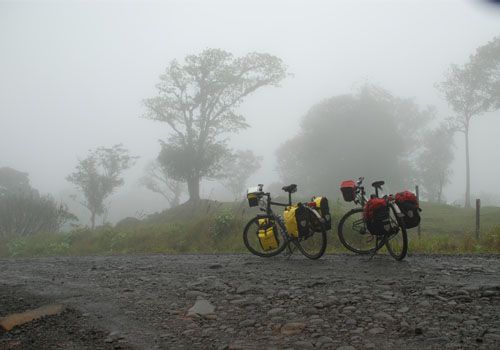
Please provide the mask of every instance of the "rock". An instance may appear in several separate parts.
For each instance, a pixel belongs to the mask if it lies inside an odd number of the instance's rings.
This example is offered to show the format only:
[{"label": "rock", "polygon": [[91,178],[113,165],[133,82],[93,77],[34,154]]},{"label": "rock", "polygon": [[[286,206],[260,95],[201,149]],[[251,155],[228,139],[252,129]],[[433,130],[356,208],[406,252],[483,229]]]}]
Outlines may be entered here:
[{"label": "rock", "polygon": [[419,305],[421,307],[430,307],[431,305],[429,301],[425,300],[424,300],[420,302]]},{"label": "rock", "polygon": [[317,339],[317,343],[322,344],[332,343],[333,341],[334,340],[330,337],[326,336],[321,336]]},{"label": "rock", "polygon": [[208,268],[211,269],[218,269],[223,267],[223,265],[218,263],[216,263],[209,265]]},{"label": "rock", "polygon": [[380,334],[385,332],[385,329],[380,327],[376,327],[371,329],[367,332],[373,335]]},{"label": "rock", "polygon": [[483,338],[486,340],[490,340],[498,342],[500,342],[500,334],[492,333],[486,333]]},{"label": "rock", "polygon": [[336,350],[356,350],[355,347],[349,345],[346,345],[338,347],[337,346]]},{"label": "rock", "polygon": [[356,320],[351,318],[347,318],[345,321],[345,324],[348,325],[356,325],[357,323],[357,321]]},{"label": "rock", "polygon": [[417,327],[414,329],[414,333],[417,335],[422,335],[423,333],[423,328],[421,327]]},{"label": "rock", "polygon": [[384,312],[379,312],[374,315],[374,317],[375,319],[387,321],[394,321],[394,318],[388,314]]},{"label": "rock", "polygon": [[276,316],[281,315],[285,313],[285,310],[283,308],[277,307],[278,308],[274,308],[268,311],[267,314],[269,316]]},{"label": "rock", "polygon": [[215,310],[215,306],[213,305],[208,301],[204,299],[198,299],[192,307],[188,310],[187,315],[188,316],[193,316],[197,315],[202,316],[213,314]]},{"label": "rock", "polygon": [[189,299],[193,299],[199,297],[208,297],[208,294],[200,291],[194,290],[190,290],[185,293],[185,297]]},{"label": "rock", "polygon": [[306,324],[301,322],[292,322],[286,324],[281,327],[281,334],[286,335],[293,335],[301,333],[306,326]]},{"label": "rock", "polygon": [[248,319],[241,321],[239,324],[240,327],[249,327],[255,325],[256,321],[253,319]]},{"label": "rock", "polygon": [[405,313],[409,311],[409,307],[405,306],[397,310],[398,313]]},{"label": "rock", "polygon": [[294,343],[294,349],[298,349],[296,350],[303,349],[313,349],[314,347],[312,343],[307,341],[298,341]]}]

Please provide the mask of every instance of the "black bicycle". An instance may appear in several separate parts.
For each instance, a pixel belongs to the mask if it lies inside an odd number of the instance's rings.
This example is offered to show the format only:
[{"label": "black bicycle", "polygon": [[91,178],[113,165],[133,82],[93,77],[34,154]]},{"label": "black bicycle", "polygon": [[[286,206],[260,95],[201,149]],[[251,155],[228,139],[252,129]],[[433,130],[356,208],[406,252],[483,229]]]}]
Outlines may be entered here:
[{"label": "black bicycle", "polygon": [[351,201],[360,206],[346,213],[341,219],[338,225],[338,235],[341,242],[347,249],[358,254],[370,254],[374,255],[385,245],[391,256],[397,260],[401,260],[405,258],[408,248],[408,239],[404,216],[395,200],[394,195],[389,195],[379,196],[379,191],[381,191],[385,181],[376,181],[372,185],[375,189],[375,194],[370,196],[370,198],[380,198],[386,207],[382,218],[378,218],[382,224],[375,226],[366,218],[366,205],[369,200],[366,196],[365,188],[362,185],[364,178],[362,177],[357,181],[344,181],[341,185],[341,190],[346,201]]},{"label": "black bicycle", "polygon": [[243,236],[243,240],[245,245],[250,252],[261,257],[270,257],[278,255],[286,249],[290,256],[298,248],[303,255],[310,259],[318,259],[324,254],[327,244],[327,236],[322,217],[318,211],[312,204],[306,203],[304,204],[298,203],[308,215],[307,225],[304,225],[307,229],[299,235],[295,235],[288,231],[282,216],[274,213],[271,206],[292,207],[291,194],[297,191],[297,185],[293,184],[282,188],[288,195],[288,203],[280,203],[271,201],[271,194],[263,191],[263,185],[258,185],[255,191],[250,191],[247,196],[251,206],[259,206],[259,209],[265,213],[258,214],[248,222],[244,229]]}]

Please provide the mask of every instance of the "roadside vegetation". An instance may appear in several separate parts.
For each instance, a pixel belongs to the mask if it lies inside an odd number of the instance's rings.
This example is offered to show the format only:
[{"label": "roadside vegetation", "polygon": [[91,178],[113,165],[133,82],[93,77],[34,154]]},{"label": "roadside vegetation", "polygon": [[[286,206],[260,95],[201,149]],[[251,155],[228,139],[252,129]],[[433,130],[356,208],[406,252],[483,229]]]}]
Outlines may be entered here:
[{"label": "roadside vegetation", "polygon": [[[151,215],[143,220],[127,218],[113,226],[109,225],[98,227],[94,230],[82,228],[63,233],[44,232],[33,236],[4,238],[0,242],[0,257],[68,256],[158,253],[246,253],[241,236],[244,225],[256,213],[244,202],[225,203],[213,201],[203,200],[195,204],[187,203],[161,213]],[[481,231],[479,239],[475,239],[474,226],[474,210],[439,204],[422,203],[422,233],[419,239],[416,229],[410,230],[410,253],[433,253],[456,254],[483,253],[500,253],[500,207],[483,207],[481,213]],[[340,243],[333,228],[328,237],[329,241],[328,253],[346,252]],[[332,211],[335,222],[349,209],[340,202],[333,202]]]}]

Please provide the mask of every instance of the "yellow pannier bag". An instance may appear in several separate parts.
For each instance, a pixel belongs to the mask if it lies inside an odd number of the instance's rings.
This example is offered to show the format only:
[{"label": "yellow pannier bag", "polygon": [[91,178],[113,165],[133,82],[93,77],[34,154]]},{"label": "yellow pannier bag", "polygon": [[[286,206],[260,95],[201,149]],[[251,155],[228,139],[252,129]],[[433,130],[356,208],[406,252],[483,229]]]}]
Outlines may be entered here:
[{"label": "yellow pannier bag", "polygon": [[286,228],[289,234],[294,237],[298,238],[299,237],[306,236],[309,232],[309,217],[306,209],[303,205],[299,203],[298,205],[294,205],[286,207],[283,215],[285,223]]},{"label": "yellow pannier bag", "polygon": [[266,219],[259,219],[259,225],[258,236],[260,244],[263,250],[266,251],[277,249],[279,245],[276,235],[275,229],[273,224],[271,223],[269,219],[265,218]]},{"label": "yellow pannier bag", "polygon": [[283,216],[285,222],[285,226],[289,234],[297,238],[299,234],[298,231],[298,227],[296,218],[295,213],[298,207],[296,206],[290,206],[285,208]]},{"label": "yellow pannier bag", "polygon": [[315,197],[314,196],[313,201],[316,205],[316,207],[324,221],[323,223],[324,227],[327,231],[331,229],[331,216],[329,208],[329,204],[327,198],[325,197]]}]

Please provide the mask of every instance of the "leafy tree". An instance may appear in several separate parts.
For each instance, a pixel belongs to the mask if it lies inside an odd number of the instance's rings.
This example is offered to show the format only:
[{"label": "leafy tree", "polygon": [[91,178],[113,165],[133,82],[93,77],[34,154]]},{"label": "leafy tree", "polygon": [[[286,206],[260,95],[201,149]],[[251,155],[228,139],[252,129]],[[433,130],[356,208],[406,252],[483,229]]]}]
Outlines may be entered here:
[{"label": "leafy tree", "polygon": [[41,196],[37,190],[31,187],[28,174],[8,167],[2,167],[0,170],[0,237],[4,237],[12,235],[23,236],[33,235],[44,231],[49,232],[59,231],[62,225],[69,221],[78,220],[75,216],[68,212],[66,205],[56,203],[54,199],[49,195]]},{"label": "leafy tree", "polygon": [[222,184],[227,187],[232,194],[235,200],[241,199],[243,193],[249,177],[257,171],[261,166],[262,157],[256,155],[250,150],[243,151],[239,150],[226,163],[224,167],[225,171],[225,177],[222,181]]},{"label": "leafy tree", "polygon": [[0,196],[11,194],[17,194],[21,193],[28,194],[34,191],[30,185],[29,180],[28,173],[23,172],[7,167],[2,167],[0,170]]},{"label": "leafy tree", "polygon": [[113,193],[117,187],[123,185],[124,181],[121,177],[122,172],[132,166],[135,161],[136,157],[131,156],[128,151],[119,144],[109,148],[101,147],[90,151],[87,157],[79,161],[75,171],[65,179],[73,184],[84,194],[84,201],[80,203],[87,208],[91,214],[91,228],[95,229],[95,223],[96,215],[103,215],[106,211],[105,199]]},{"label": "leafy tree", "polygon": [[166,169],[156,160],[146,166],[146,174],[140,179],[140,183],[145,187],[150,190],[163,196],[168,202],[170,207],[174,207],[180,205],[180,198],[185,189],[185,184],[170,177]]},{"label": "leafy tree", "polygon": [[247,127],[244,117],[237,112],[237,107],[243,102],[244,98],[260,88],[268,85],[277,86],[286,75],[286,68],[280,59],[269,54],[259,53],[250,53],[242,57],[236,58],[230,53],[219,49],[207,49],[197,55],[188,55],[182,64],[175,60],[170,63],[157,86],[159,95],[144,101],[147,111],[145,117],[167,123],[172,133],[163,144],[158,160],[174,180],[187,182],[190,201],[199,201],[200,181],[204,178],[217,178],[221,175],[222,165],[230,154],[224,135],[236,132]]},{"label": "leafy tree", "polygon": [[43,232],[57,232],[66,222],[78,220],[75,216],[69,212],[66,205],[56,203],[54,199],[49,195],[39,196],[37,190],[30,193],[11,193],[0,197],[0,237],[5,237],[13,235],[18,236],[27,236],[37,234]]},{"label": "leafy tree", "polygon": [[450,176],[452,172],[450,168],[451,163],[454,157],[452,148],[454,143],[453,138],[453,131],[448,126],[443,124],[437,128],[428,132],[425,136],[423,143],[424,147],[417,160],[417,166],[424,190],[429,201],[441,202],[443,198],[442,193],[444,188],[450,181]]},{"label": "leafy tree", "polygon": [[500,108],[500,37],[498,37],[487,44],[478,48],[475,54],[471,55],[468,62],[463,65],[452,64],[448,71],[445,74],[445,79],[436,86],[443,94],[448,103],[455,113],[455,116],[449,120],[456,130],[465,133],[466,178],[465,207],[471,207],[470,194],[470,171],[469,138],[470,123],[472,118]]},{"label": "leafy tree", "polygon": [[364,176],[372,180],[385,180],[391,187],[408,186],[413,177],[412,161],[419,147],[423,131],[427,123],[434,115],[433,108],[421,109],[411,100],[394,97],[388,92],[376,86],[365,85],[356,94],[336,96],[326,100],[311,108],[302,121],[300,133],[283,144],[277,151],[278,171],[283,181],[287,183],[299,183],[310,192],[321,194],[339,195],[338,186],[342,180]]}]

